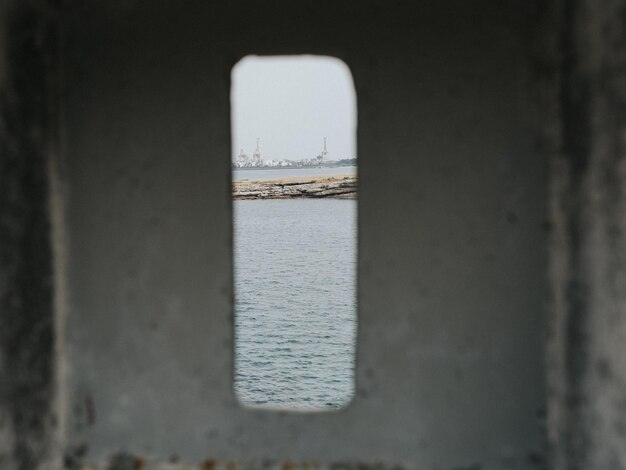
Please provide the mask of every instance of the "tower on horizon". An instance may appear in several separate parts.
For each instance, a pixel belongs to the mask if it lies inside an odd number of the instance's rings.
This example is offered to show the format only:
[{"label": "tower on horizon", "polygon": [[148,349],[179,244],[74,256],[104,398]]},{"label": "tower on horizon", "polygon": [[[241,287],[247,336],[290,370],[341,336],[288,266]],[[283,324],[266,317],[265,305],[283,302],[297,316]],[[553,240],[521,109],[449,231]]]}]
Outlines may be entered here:
[{"label": "tower on horizon", "polygon": [[328,138],[324,137],[324,145],[323,150],[320,156],[322,161],[327,161],[328,159],[327,143],[327,139]]},{"label": "tower on horizon", "polygon": [[257,138],[257,143],[255,151],[253,155],[253,161],[256,165],[260,165],[262,162],[262,160],[260,148],[259,144],[260,140],[261,139]]}]

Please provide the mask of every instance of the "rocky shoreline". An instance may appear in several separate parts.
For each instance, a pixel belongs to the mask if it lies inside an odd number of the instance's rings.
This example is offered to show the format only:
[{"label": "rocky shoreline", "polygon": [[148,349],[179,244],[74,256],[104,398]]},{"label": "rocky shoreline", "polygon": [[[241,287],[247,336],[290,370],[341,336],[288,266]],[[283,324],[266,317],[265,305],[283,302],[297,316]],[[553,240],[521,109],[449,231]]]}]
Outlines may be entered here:
[{"label": "rocky shoreline", "polygon": [[244,180],[233,182],[233,199],[240,200],[279,199],[314,198],[328,198],[355,199],[357,195],[357,177],[353,175],[345,176],[296,177],[268,180]]}]

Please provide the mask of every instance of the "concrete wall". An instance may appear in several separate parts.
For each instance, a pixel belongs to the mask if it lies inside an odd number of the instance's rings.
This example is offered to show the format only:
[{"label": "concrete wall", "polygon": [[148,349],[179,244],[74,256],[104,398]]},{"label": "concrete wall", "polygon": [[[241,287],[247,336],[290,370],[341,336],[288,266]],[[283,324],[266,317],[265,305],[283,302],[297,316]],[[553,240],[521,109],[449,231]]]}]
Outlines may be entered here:
[{"label": "concrete wall", "polygon": [[551,331],[550,405],[551,440],[555,443],[554,466],[559,469],[626,469],[626,158],[626,143],[624,139],[626,128],[626,77],[624,66],[626,46],[625,1],[579,1],[564,3],[557,11],[561,18],[561,85],[558,97],[559,111],[556,130],[551,216],[555,228],[552,240],[553,312]]},{"label": "concrete wall", "polygon": [[[87,2],[68,8],[64,24],[67,149],[65,153],[68,287],[67,354],[69,381],[69,452],[74,460],[90,463],[107,462],[113,454],[123,450],[159,462],[175,457],[187,463],[208,458],[383,462],[428,468],[539,468],[544,458],[544,331],[547,284],[545,222],[546,162],[537,150],[531,49],[535,8],[514,2],[426,2],[416,5],[349,2],[199,2]],[[358,93],[359,203],[359,318],[356,398],[347,409],[334,413],[305,414],[246,410],[237,403],[232,390],[232,282],[229,107],[229,69],[245,54],[288,54],[292,52],[337,55],[351,67]]]},{"label": "concrete wall", "polygon": [[59,468],[61,462],[60,427],[61,416],[58,398],[56,325],[54,312],[53,263],[48,166],[58,151],[58,73],[60,69],[58,11],[53,5],[35,1],[4,1],[0,7],[0,329],[0,469]]},{"label": "concrete wall", "polygon": [[[175,468],[174,461],[203,468],[278,467],[287,462],[342,468],[361,466],[436,469],[537,469],[546,467],[549,442],[554,469],[626,469],[623,252],[623,96],[624,0],[618,0],[361,2],[301,1],[65,1],[32,0],[0,4],[0,419],[0,469],[73,468]],[[230,186],[229,81],[231,67],[246,54],[324,54],[339,57],[351,67],[358,93],[359,203],[359,318],[356,397],[347,410],[307,414],[247,410],[238,404],[232,390],[232,242]]]}]

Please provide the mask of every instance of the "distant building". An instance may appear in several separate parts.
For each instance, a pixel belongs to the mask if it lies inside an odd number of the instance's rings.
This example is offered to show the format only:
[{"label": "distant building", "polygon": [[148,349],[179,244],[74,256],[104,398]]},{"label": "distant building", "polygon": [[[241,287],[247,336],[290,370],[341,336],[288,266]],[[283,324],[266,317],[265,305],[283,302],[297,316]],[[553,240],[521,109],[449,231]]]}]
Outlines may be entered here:
[{"label": "distant building", "polygon": [[323,149],[320,154],[312,158],[301,158],[294,160],[276,160],[269,158],[263,159],[260,148],[260,138],[257,137],[256,148],[252,156],[249,156],[241,149],[239,154],[233,160],[232,167],[239,168],[268,167],[294,167],[298,168],[305,167],[317,167],[323,165],[337,166],[337,162],[331,162],[329,158],[329,153],[327,147],[327,138],[324,136]]},{"label": "distant building", "polygon": [[252,164],[254,166],[263,166],[263,160],[261,154],[259,143],[260,139],[258,138],[257,138],[257,145],[254,154],[253,153]]},{"label": "distant building", "polygon": [[233,166],[241,168],[242,167],[260,167],[265,166],[261,153],[259,143],[260,139],[257,137],[257,145],[252,157],[251,157],[244,153],[243,149],[241,149],[239,154],[237,155],[233,161]]},{"label": "distant building", "polygon": [[239,154],[235,159],[233,163],[235,167],[244,167],[249,166],[249,158],[244,152],[242,148]]},{"label": "distant building", "polygon": [[327,144],[326,137],[324,137],[324,145],[323,150],[320,155],[317,156],[318,163],[325,163],[328,161],[328,157]]}]

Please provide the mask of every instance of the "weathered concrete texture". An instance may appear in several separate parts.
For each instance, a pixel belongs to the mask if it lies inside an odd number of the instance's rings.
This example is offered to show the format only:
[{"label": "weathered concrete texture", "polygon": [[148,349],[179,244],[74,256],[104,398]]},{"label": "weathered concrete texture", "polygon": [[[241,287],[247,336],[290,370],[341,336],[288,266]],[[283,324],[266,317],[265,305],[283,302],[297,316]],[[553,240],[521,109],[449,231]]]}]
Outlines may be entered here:
[{"label": "weathered concrete texture", "polygon": [[56,412],[53,296],[51,285],[52,262],[47,171],[51,154],[55,150],[57,131],[56,106],[59,64],[57,11],[54,6],[42,1],[4,1],[0,6],[0,163],[0,468],[26,470],[58,467],[54,454],[60,454],[56,431],[58,419]]},{"label": "weathered concrete texture", "polygon": [[[114,470],[359,469],[524,470],[545,468],[545,360],[546,228],[550,229],[551,302],[548,429],[555,470],[626,470],[626,0],[425,0],[420,2],[293,0],[207,2],[199,0],[68,0],[61,15],[55,1],[3,0],[0,6],[0,470],[80,468]],[[228,77],[237,59],[249,54],[317,53],[341,57],[351,68],[359,97],[359,324],[356,398],[347,409],[331,413],[304,414],[250,410],[240,407],[232,391],[232,252]],[[57,397],[61,309],[68,294],[66,322],[69,372],[66,410]],[[62,162],[55,161],[59,127],[67,131],[68,145]],[[60,117],[56,102],[60,75],[64,75],[66,116]],[[59,423],[68,418],[67,447],[59,443]],[[63,17],[66,54],[61,61],[58,36]],[[552,189],[547,196],[545,165],[551,155]],[[550,224],[544,224],[544,207],[550,206]],[[67,273],[58,267],[67,250]]]},{"label": "weathered concrete texture", "polygon": [[[150,462],[141,457],[136,457],[126,453],[120,453],[113,455],[108,464],[83,466],[80,470],[420,470],[412,466],[379,462],[364,462],[356,460],[322,463],[316,460],[306,461],[280,461],[269,459],[251,461],[229,460],[206,459],[196,464],[190,464],[178,463],[178,456],[172,456],[169,462],[162,462],[158,463]],[[451,470],[479,470],[480,466],[469,466],[471,467],[457,468]]]},{"label": "weathered concrete texture", "polygon": [[555,199],[552,209],[556,232],[552,249],[554,256],[555,309],[553,346],[556,362],[550,373],[557,380],[550,403],[556,420],[555,469],[626,469],[626,2],[622,0],[561,2],[561,48],[562,55],[560,109],[560,153],[554,164]]},{"label": "weathered concrete texture", "polygon": [[[155,462],[167,462],[172,454],[191,464],[209,458],[245,461],[398,462],[424,469],[529,470],[545,466],[545,300],[547,292],[545,220],[546,160],[536,145],[538,130],[533,53],[539,0],[430,0],[410,2],[335,0],[205,1],[90,0],[71,3],[64,14],[67,148],[65,155],[67,198],[69,414],[68,455],[74,462],[102,466],[122,450]],[[246,54],[284,54],[313,53],[340,57],[352,70],[358,97],[359,208],[358,327],[356,397],[347,409],[325,413],[289,413],[245,409],[237,402],[232,387],[232,216],[229,79],[232,66]]]},{"label": "weathered concrete texture", "polygon": [[233,183],[233,198],[237,200],[274,199],[323,198],[356,198],[357,192],[357,177],[339,176],[337,177],[311,178],[295,178],[254,181],[239,181]]}]

